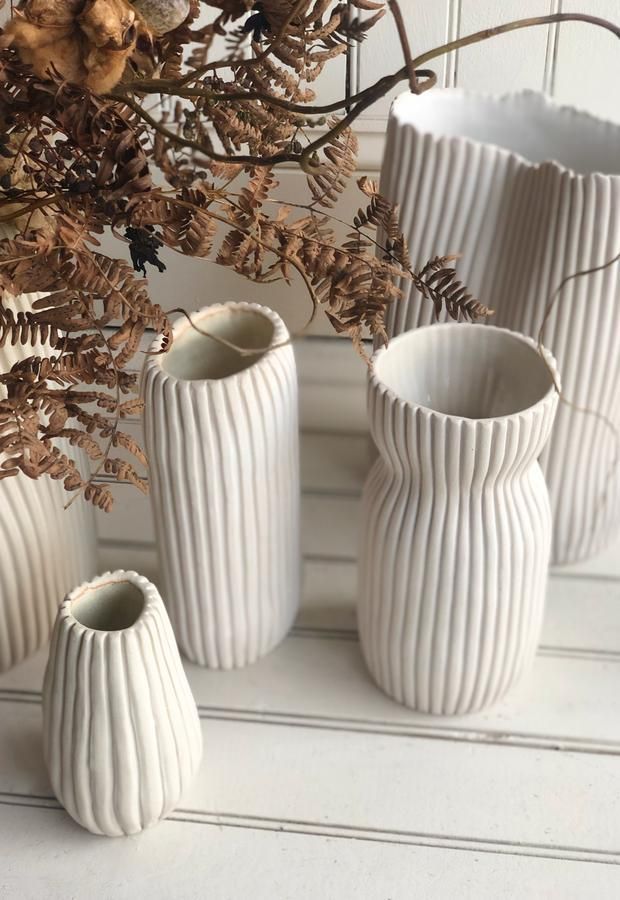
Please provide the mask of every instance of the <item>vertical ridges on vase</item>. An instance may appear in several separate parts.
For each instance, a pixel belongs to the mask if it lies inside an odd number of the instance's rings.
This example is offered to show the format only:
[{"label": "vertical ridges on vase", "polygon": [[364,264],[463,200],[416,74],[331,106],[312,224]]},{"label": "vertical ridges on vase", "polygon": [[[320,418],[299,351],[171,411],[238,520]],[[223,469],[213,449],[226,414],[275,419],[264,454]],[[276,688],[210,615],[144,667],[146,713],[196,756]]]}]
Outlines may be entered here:
[{"label": "vertical ridges on vase", "polygon": [[[287,634],[297,612],[300,586],[298,412],[296,368],[292,346],[285,344],[267,352],[244,370],[224,378],[187,381],[172,377],[154,358],[145,367],[146,443],[151,467],[152,497],[158,546],[165,578],[165,600],[182,652],[194,662],[216,668],[232,668],[252,663],[273,648]],[[276,313],[254,304],[228,304],[207,309],[209,315],[220,309],[248,310],[269,317],[275,324],[273,344],[282,344],[289,335]]]},{"label": "vertical ridges on vase", "polygon": [[[35,481],[20,473],[0,482],[0,672],[6,671],[23,660],[45,644],[49,638],[57,610],[66,593],[76,584],[94,575],[96,568],[96,541],[93,509],[83,498],[77,499],[67,511],[64,507],[70,497],[61,483],[44,475]],[[45,349],[41,344],[7,345],[0,349],[0,367],[6,372],[17,362]],[[88,468],[88,459],[63,440],[61,447],[62,452],[76,459],[83,472]],[[11,299],[10,303],[17,310],[31,309],[32,303],[42,295],[30,294]]]},{"label": "vertical ridges on vase", "polygon": [[[612,259],[620,246],[620,175],[596,173],[581,175],[554,162],[530,164],[526,159],[496,145],[459,137],[442,137],[415,126],[414,107],[417,100],[400,98],[390,120],[381,184],[386,197],[399,204],[401,221],[415,268],[436,254],[459,253],[458,273],[471,291],[496,311],[493,323],[537,338],[549,300],[567,275],[599,266]],[[620,326],[620,279],[618,265],[566,282],[544,329],[543,340],[557,359],[567,403],[559,406],[554,432],[540,460],[549,488],[554,524],[552,562],[561,563],[587,558],[602,549],[620,528],[620,474],[616,432],[620,424],[620,360],[613,342]],[[489,117],[491,108],[527,112],[530,105],[539,127],[542,106],[547,117],[580,116],[530,93],[494,99],[453,91],[454,102],[470,106],[460,114],[475,117],[477,102]],[[392,306],[386,319],[390,336],[434,322],[432,305],[405,283],[405,300]],[[608,139],[611,125],[589,117],[593,142]],[[439,91],[437,103],[447,103],[444,92]]]},{"label": "vertical ridges on vase", "polygon": [[202,750],[200,723],[163,603],[153,586],[135,573],[112,573],[130,579],[143,590],[148,603],[137,626],[118,631],[99,631],[85,628],[70,614],[70,599],[63,603],[54,630],[44,685],[44,752],[54,792],[73,819],[93,833],[114,836],[137,833],[162,819],[175,807],[198,767]]},{"label": "vertical ridges on vase", "polygon": [[[524,671],[534,655],[542,622],[551,538],[551,516],[547,489],[537,459],[549,436],[558,400],[553,391],[529,410],[493,419],[473,419],[448,416],[400,399],[372,374],[367,388],[370,429],[380,454],[367,480],[363,493],[358,598],[359,627],[362,650],[370,671],[383,690],[398,701],[420,711],[437,714],[462,714],[480,709],[498,700]],[[466,372],[467,360],[455,344],[451,354],[456,372]]]}]

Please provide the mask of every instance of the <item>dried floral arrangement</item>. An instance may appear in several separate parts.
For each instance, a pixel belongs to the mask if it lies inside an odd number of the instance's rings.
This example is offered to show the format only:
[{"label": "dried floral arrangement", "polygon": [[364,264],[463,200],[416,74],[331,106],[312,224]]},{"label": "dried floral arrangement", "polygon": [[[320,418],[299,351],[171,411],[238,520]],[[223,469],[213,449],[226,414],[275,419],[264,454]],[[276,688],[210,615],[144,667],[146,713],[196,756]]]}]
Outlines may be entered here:
[{"label": "dried floral arrangement", "polygon": [[[430,303],[456,317],[474,319],[490,312],[457,280],[450,256],[435,259],[413,272],[395,210],[370,179],[359,179],[362,202],[343,242],[335,237],[336,205],[356,167],[355,119],[403,79],[417,92],[431,88],[436,76],[423,66],[443,54],[510,30],[572,19],[599,25],[620,36],[620,30],[605,20],[572,12],[525,19],[464,37],[412,58],[397,1],[354,0],[23,0],[0,35],[0,224],[11,231],[0,243],[0,345],[42,341],[29,356],[0,375],[0,479],[22,472],[31,477],[52,476],[106,511],[112,504],[111,492],[96,479],[100,472],[147,490],[133,466],[114,452],[122,447],[144,463],[142,450],[122,428],[122,420],[141,411],[136,374],[127,369],[147,328],[161,335],[163,351],[171,340],[170,314],[149,300],[146,266],[163,268],[158,252],[164,246],[185,255],[211,259],[256,282],[301,279],[315,310],[323,306],[336,331],[347,333],[360,349],[363,330],[383,338],[386,308],[400,298],[402,279],[410,280]],[[356,95],[317,105],[312,85],[324,69],[370,31],[387,11],[395,17],[405,62],[401,69]],[[277,165],[297,164],[307,176],[308,203],[290,204],[275,199]],[[93,461],[93,474],[80,472],[73,457],[62,451],[67,442],[84,450]],[[116,258],[102,252],[99,237],[109,231],[119,240]],[[30,291],[45,294],[26,309],[12,298]],[[227,51],[216,53],[217,38],[227,36]],[[208,25],[200,17],[201,10],[212,13]]]}]

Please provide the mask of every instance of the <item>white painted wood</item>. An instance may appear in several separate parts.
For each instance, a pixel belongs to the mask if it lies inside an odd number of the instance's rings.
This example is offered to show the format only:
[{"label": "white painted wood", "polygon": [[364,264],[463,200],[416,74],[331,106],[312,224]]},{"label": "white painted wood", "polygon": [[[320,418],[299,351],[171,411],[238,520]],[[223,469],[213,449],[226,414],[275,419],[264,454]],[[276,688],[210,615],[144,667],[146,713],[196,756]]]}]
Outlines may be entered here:
[{"label": "white painted wood", "polygon": [[[450,7],[456,9],[458,0],[413,0],[401,4],[403,17],[406,26],[412,54],[416,56],[451,39],[447,34]],[[387,12],[382,21],[372,29],[360,48],[359,58],[360,72],[360,89],[365,89],[383,76],[394,73],[405,63],[395,24],[391,14]],[[368,110],[357,127],[360,132],[377,129],[383,132],[391,101],[397,94],[406,89],[406,82],[402,84]],[[441,58],[427,66],[436,72],[439,85],[444,83],[445,58]]]},{"label": "white painted wood", "polygon": [[[457,53],[456,85],[463,88],[497,94],[528,88],[539,90],[543,89],[549,31],[547,25],[495,37],[487,41],[463,49]],[[496,0],[461,0],[460,31],[461,36],[517,19],[549,13],[554,0],[502,0],[501,4]]]},{"label": "white painted wood", "polygon": [[[51,799],[42,759],[40,694],[45,651],[0,678],[0,896],[7,899],[160,897],[275,900],[452,898],[612,898],[620,892],[617,801],[620,778],[620,544],[598,560],[551,575],[541,648],[531,677],[502,703],[483,714],[449,721],[420,716],[393,703],[372,684],[360,658],[355,615],[358,498],[369,460],[365,407],[365,369],[346,344],[313,339],[296,346],[306,429],[313,422],[318,431],[302,433],[302,473],[305,564],[303,605],[292,636],[262,662],[237,673],[210,673],[188,664],[188,675],[201,712],[206,755],[198,778],[172,819],[140,837],[111,842],[83,834]],[[98,516],[109,539],[101,548],[100,567],[134,567],[157,582],[157,556],[150,540],[148,506],[129,487],[118,487],[119,509],[112,517]]]},{"label": "white painted wood", "polygon": [[[371,459],[370,443],[364,433],[354,434],[303,433],[301,442],[302,458],[302,486],[304,497],[302,502],[303,534],[303,551],[307,555],[354,559],[357,552],[356,536],[359,505],[358,497]],[[154,540],[149,498],[142,496],[127,485],[112,486],[117,501],[114,512],[96,517],[100,535],[105,541],[149,543]],[[329,418],[342,425],[339,399],[350,405],[348,390],[359,399],[359,427],[365,421],[363,389],[342,384],[327,391],[320,383],[312,387],[316,392],[316,414],[330,410]],[[578,574],[620,578],[620,556],[617,543],[599,557],[588,562],[553,570],[560,574]],[[302,381],[301,394],[303,399],[306,386]],[[130,430],[137,431],[137,426],[130,424]]]},{"label": "white painted wood", "polygon": [[[322,495],[311,494],[303,497],[301,516],[301,531],[302,549],[305,554],[322,555],[327,550],[330,557],[353,557],[357,551],[357,519],[359,511],[359,498],[343,495]],[[110,484],[115,501],[113,513],[97,516],[98,533],[100,540],[118,542],[134,542],[154,544],[155,536],[153,520],[149,498],[138,493],[128,485]]]},{"label": "white painted wood", "polygon": [[[543,649],[539,654],[532,675],[504,701],[485,712],[471,716],[436,718],[418,714],[394,703],[370,683],[355,638],[344,633],[297,630],[278,649],[247,671],[215,672],[185,662],[188,677],[202,716],[288,724],[295,722],[327,729],[423,736],[469,742],[573,750],[620,755],[619,697],[617,689],[620,661],[617,653],[613,658],[602,653],[580,656],[577,651],[562,653],[560,648]],[[45,653],[40,653],[0,680],[0,703],[39,703]]]},{"label": "white painted wood", "polygon": [[[308,490],[331,491],[358,495],[371,462],[371,454],[367,434],[345,433],[341,434],[322,431],[307,430],[303,432],[301,443],[301,473],[302,487]],[[142,427],[138,421],[129,421],[123,424],[123,429],[141,443],[142,439]],[[136,464],[141,474],[146,474],[146,469]],[[120,457],[122,448],[117,453]]]},{"label": "white painted wood", "polygon": [[575,574],[597,578],[609,578],[620,579],[620,540],[618,540],[595,557],[585,562],[578,563],[559,567],[555,570],[560,574]]},{"label": "white painted wood", "polygon": [[[588,657],[595,656],[620,655],[620,580],[574,576],[551,575],[548,586],[546,607],[541,640],[542,652],[551,651]],[[303,597],[296,628],[316,633],[324,630],[354,638],[356,629],[356,588],[357,572],[355,559],[343,560],[336,558],[306,556],[303,571]],[[159,577],[155,547],[136,547],[113,543],[104,545],[100,550],[100,570],[133,565],[157,584]]]},{"label": "white painted wood", "polygon": [[[557,27],[542,26],[498,37],[462,50],[443,61],[431,64],[439,74],[438,84],[482,90],[496,94],[526,88],[550,91],[562,102],[582,107],[598,115],[620,121],[615,89],[620,63],[618,43],[612,36],[589,25],[568,23]],[[616,22],[620,22],[620,8],[615,0],[503,0],[420,0],[403,5],[414,55],[422,49],[429,49],[455,37],[515,19],[555,12],[578,11],[600,16]],[[393,23],[386,21],[372,31],[359,53],[360,83],[366,88],[380,76],[397,70],[400,51]],[[400,91],[395,90],[387,100],[381,100],[361,118],[357,125],[360,138],[360,154],[366,168],[378,168],[381,160],[385,127],[390,99]]]},{"label": "white painted wood", "polygon": [[[620,767],[616,756],[597,754],[595,766],[589,754],[470,743],[417,736],[412,740],[398,735],[368,734],[350,730],[335,731],[292,724],[275,725],[258,722],[208,718],[202,720],[205,762],[179,808],[227,825],[266,819],[280,823],[284,829],[309,825],[312,833],[385,837],[459,847],[476,845],[485,851],[516,852],[620,864],[617,842],[617,796],[620,789]],[[42,768],[37,738],[40,734],[40,709],[32,703],[4,702],[5,721],[0,738],[0,758],[6,761],[0,774],[0,791],[50,797],[48,780]]]},{"label": "white painted wood", "polygon": [[[620,580],[551,574],[549,581],[541,641],[542,647],[579,652],[620,654]],[[304,569],[304,594],[297,624],[303,628],[353,631],[356,627],[355,605],[356,587],[356,562],[328,559],[306,558]]]},{"label": "white painted wood", "polygon": [[[5,900],[65,900],[68,896],[130,900],[147,897],[151,900],[194,900],[207,894],[219,900],[290,900],[347,900],[352,897],[367,900],[409,900],[414,896],[427,899],[457,897],[463,900],[480,900],[483,890],[494,899],[515,897],[514,889],[535,900],[559,897],[565,900],[614,897],[618,884],[617,867],[506,854],[472,852],[402,844],[396,839],[338,837],[308,836],[301,825],[298,831],[278,832],[277,824],[255,822],[246,827],[224,827],[212,822],[169,820],[140,838],[121,841],[94,841],[75,827],[62,811],[41,806],[0,806],[0,840],[3,850],[0,890]],[[32,854],[36,847],[36,866],[23,864]],[[148,868],[136,865],[138,855],[149,860]],[[66,848],[71,846],[71,866],[67,865]]]},{"label": "white painted wood", "polygon": [[[612,34],[582,23],[562,23],[558,30],[555,83],[555,95],[561,102],[573,105],[610,120],[620,123],[620,106],[617,101],[616,87],[620,70],[620,53],[619,42]],[[563,0],[562,12],[585,12],[608,19],[620,25],[620,6],[616,0]]]}]

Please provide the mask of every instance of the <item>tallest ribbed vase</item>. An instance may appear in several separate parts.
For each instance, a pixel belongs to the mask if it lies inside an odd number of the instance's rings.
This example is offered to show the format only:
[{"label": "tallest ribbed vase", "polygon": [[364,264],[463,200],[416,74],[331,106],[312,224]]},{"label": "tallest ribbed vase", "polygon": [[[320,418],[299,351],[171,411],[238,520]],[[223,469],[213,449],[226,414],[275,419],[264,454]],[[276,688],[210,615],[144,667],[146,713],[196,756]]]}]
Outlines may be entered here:
[{"label": "tallest ribbed vase", "polygon": [[[550,493],[554,524],[552,559],[557,564],[586,558],[601,550],[620,529],[620,476],[618,436],[620,425],[620,268],[617,264],[566,282],[569,275],[602,266],[620,251],[620,127],[559,105],[532,91],[498,99],[457,90],[432,90],[420,96],[401,95],[392,107],[381,181],[381,192],[398,204],[414,267],[438,254],[461,253],[456,268],[469,289],[496,312],[493,323],[537,338],[552,294],[565,282],[544,328],[543,341],[557,359],[567,404],[560,404],[554,431],[541,460]],[[406,299],[391,308],[387,326],[390,336],[433,321],[432,305],[406,286]]]},{"label": "tallest ribbed vase", "polygon": [[[300,586],[298,412],[295,360],[284,323],[273,311],[255,304],[234,303],[208,307],[191,317],[195,326],[213,337],[206,337],[185,321],[176,326],[172,348],[167,354],[149,356],[145,370],[145,429],[159,557],[165,584],[164,597],[181,650],[191,661],[214,668],[236,668],[254,662],[282,640],[296,616]],[[244,356],[232,346],[245,349]]]}]

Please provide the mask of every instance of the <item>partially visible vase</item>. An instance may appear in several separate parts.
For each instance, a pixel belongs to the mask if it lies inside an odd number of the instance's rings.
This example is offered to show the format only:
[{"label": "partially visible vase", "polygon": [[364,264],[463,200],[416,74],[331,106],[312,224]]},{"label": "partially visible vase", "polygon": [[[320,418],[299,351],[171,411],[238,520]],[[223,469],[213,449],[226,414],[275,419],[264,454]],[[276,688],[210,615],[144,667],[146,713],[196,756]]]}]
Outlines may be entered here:
[{"label": "partially visible vase", "polygon": [[[300,588],[298,404],[295,357],[283,321],[268,308],[244,302],[207,307],[192,316],[193,323],[216,338],[204,337],[185,320],[176,325],[172,348],[165,354],[148,356],[144,371],[145,430],[158,549],[165,585],[165,599],[181,650],[193,663],[227,669],[253,663],[280,642],[289,630],[297,612]],[[221,341],[253,351],[243,356]]]},{"label": "partially visible vase", "polygon": [[43,690],[44,754],[54,792],[72,818],[92,833],[113,836],[134,834],[158,822],[172,811],[197,770],[202,752],[200,721],[163,603],[154,585],[133,571],[109,572],[73,590],[61,605],[55,625]]},{"label": "partially visible vase", "polygon": [[[422,95],[403,94],[392,105],[381,181],[381,192],[400,205],[401,219],[414,266],[420,266],[436,254],[461,253],[456,269],[470,290],[496,311],[493,323],[537,337],[552,294],[567,276],[604,264],[620,251],[620,126],[594,118],[532,92],[497,98],[456,90],[432,90]],[[553,435],[540,461],[550,490],[554,522],[552,561],[560,564],[588,557],[602,549],[620,529],[620,472],[617,430],[620,424],[620,266],[616,264],[601,271],[566,282],[544,329],[544,342],[558,359],[565,395],[572,405],[560,405]],[[391,308],[387,321],[390,336],[433,321],[432,305],[406,286],[407,298]]]},{"label": "partially visible vase", "polygon": [[[21,474],[0,480],[0,672],[5,671],[22,661],[48,641],[59,605],[71,587],[94,574],[97,566],[96,537],[93,508],[82,499],[76,500],[68,510],[63,509],[70,496],[64,489],[62,482],[43,476],[35,481]],[[7,372],[17,362],[35,353],[44,353],[46,348],[42,344],[6,345],[0,351],[0,372]],[[17,310],[27,310],[39,295],[24,295],[18,298],[3,298],[3,303],[10,304]],[[89,461],[65,442],[61,450],[77,459],[80,466],[87,466]]]},{"label": "partially visible vase", "polygon": [[445,324],[409,331],[375,353],[368,388],[369,425],[380,455],[370,473],[364,489],[359,574],[359,630],[363,654],[373,678],[392,698],[417,710],[437,714],[463,714],[483,708],[501,698],[527,668],[535,653],[542,621],[551,537],[551,520],[547,488],[537,459],[549,436],[557,404],[554,361],[547,353],[543,359],[532,340],[507,330],[466,324]]}]

